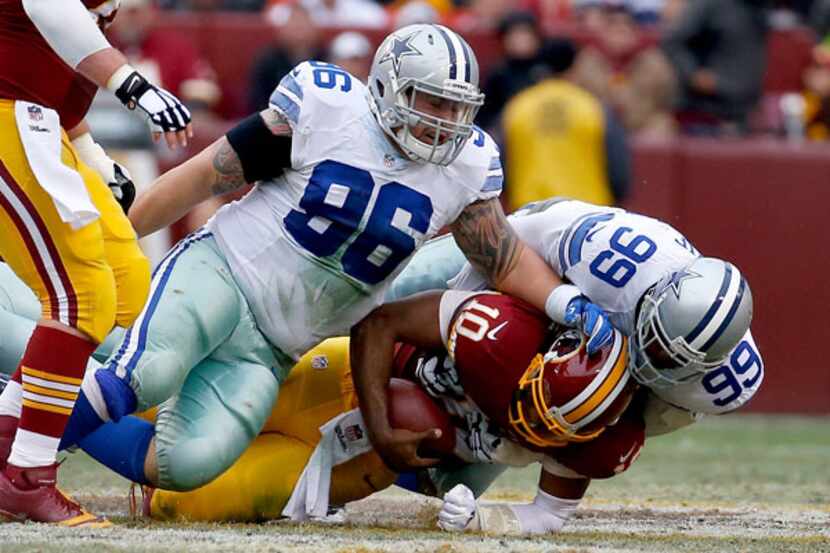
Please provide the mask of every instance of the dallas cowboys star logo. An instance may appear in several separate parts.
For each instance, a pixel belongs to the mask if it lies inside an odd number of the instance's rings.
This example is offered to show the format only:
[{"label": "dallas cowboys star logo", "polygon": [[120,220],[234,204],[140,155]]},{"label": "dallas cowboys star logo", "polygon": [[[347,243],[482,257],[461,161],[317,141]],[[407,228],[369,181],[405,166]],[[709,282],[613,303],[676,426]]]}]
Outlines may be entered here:
[{"label": "dallas cowboys star logo", "polygon": [[392,42],[386,53],[379,62],[380,63],[391,60],[393,63],[395,74],[398,74],[400,67],[400,60],[403,56],[412,55],[421,55],[422,53],[410,43],[413,38],[418,35],[418,31],[402,38],[393,37]]},{"label": "dallas cowboys star logo", "polygon": [[688,279],[703,277],[698,273],[684,268],[672,274],[669,281],[666,284],[663,289],[664,291],[669,288],[673,291],[677,299],[679,300],[682,282]]}]

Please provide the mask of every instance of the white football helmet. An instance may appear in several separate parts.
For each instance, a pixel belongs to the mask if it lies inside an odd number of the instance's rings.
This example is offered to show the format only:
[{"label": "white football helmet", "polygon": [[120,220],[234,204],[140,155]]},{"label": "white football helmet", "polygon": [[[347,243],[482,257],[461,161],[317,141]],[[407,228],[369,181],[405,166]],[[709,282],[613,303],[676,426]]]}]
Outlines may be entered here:
[{"label": "white football helmet", "polygon": [[753,310],[753,300],[748,284],[735,266],[719,259],[702,257],[681,270],[664,277],[643,299],[634,334],[629,342],[632,373],[641,384],[653,387],[666,387],[692,380],[722,365],[749,329]]},{"label": "white football helmet", "polygon": [[[466,41],[455,32],[441,25],[429,24],[414,24],[402,28],[388,35],[376,52],[369,76],[370,106],[380,126],[410,159],[448,165],[457,157],[473,131],[473,120],[484,99],[479,89],[479,68],[475,55]],[[452,102],[452,118],[437,117],[415,109],[416,98],[423,93]],[[432,137],[427,141],[416,139],[411,130],[419,124],[431,129]]]}]

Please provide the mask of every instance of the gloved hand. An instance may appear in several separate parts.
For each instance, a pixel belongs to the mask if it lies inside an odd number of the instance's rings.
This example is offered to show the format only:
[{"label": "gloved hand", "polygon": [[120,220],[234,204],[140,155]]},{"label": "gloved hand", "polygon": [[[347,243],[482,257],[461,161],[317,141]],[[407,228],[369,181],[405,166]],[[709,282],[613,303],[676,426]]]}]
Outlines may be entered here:
[{"label": "gloved hand", "polygon": [[613,326],[604,311],[598,306],[592,303],[584,296],[577,296],[568,303],[564,318],[564,323],[569,326],[578,328],[589,337],[586,347],[587,353],[591,355],[613,340]]},{"label": "gloved hand", "polygon": [[472,491],[463,484],[458,484],[443,496],[443,504],[438,516],[438,527],[446,531],[457,532],[469,529],[473,530],[478,529],[477,518],[478,506]]},{"label": "gloved hand", "polygon": [[117,163],[113,162],[113,178],[107,182],[108,185],[114,197],[121,207],[126,215],[135,199],[136,193],[135,185],[128,171],[122,166]]},{"label": "gloved hand", "polygon": [[165,90],[152,84],[136,71],[127,65],[116,71],[107,86],[128,109],[133,110],[137,107],[147,114],[152,133],[163,133],[169,146],[173,147],[176,143],[187,146],[187,136],[192,136],[191,115],[188,109],[177,97]]},{"label": "gloved hand", "polygon": [[94,141],[89,133],[84,133],[71,141],[82,161],[96,171],[108,185],[114,197],[126,215],[134,200],[136,195],[135,186],[127,169],[110,158],[99,144]]}]

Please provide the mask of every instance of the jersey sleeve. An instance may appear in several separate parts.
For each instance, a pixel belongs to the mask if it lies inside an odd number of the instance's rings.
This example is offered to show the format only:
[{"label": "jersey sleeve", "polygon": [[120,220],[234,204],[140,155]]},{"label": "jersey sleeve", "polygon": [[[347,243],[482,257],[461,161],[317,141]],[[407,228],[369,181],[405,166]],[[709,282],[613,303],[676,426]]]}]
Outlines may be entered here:
[{"label": "jersey sleeve", "polygon": [[469,192],[469,203],[496,198],[501,194],[503,187],[504,175],[498,147],[491,136],[476,126],[456,162],[456,170],[461,173],[455,177]]},{"label": "jersey sleeve", "polygon": [[309,86],[311,69],[309,62],[303,62],[283,77],[272,93],[269,100],[269,107],[279,113],[283,118],[287,120],[293,131],[297,131],[301,114],[305,114],[311,109],[309,104],[303,109],[307,90]]},{"label": "jersey sleeve", "polygon": [[762,384],[764,375],[764,367],[761,355],[749,330],[745,336],[730,354],[725,364],[709,372],[699,380],[665,389],[655,389],[654,393],[669,404],[695,413],[710,414],[721,414],[736,410],[750,401]]},{"label": "jersey sleeve", "polygon": [[312,162],[329,149],[335,149],[346,139],[343,129],[347,128],[360,113],[368,109],[365,98],[365,86],[343,69],[333,64],[315,61],[307,61],[301,63],[284,76],[270,96],[269,108],[280,114],[292,128],[292,165],[296,170]]}]

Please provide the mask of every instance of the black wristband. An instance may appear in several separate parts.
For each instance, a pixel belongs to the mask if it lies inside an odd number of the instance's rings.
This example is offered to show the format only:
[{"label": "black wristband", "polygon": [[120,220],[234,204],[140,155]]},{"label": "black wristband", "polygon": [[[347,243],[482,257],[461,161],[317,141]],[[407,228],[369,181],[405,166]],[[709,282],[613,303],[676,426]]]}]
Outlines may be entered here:
[{"label": "black wristband", "polygon": [[135,109],[137,100],[151,87],[149,82],[136,71],[133,71],[115,92],[116,97],[126,106],[130,109]]},{"label": "black wristband", "polygon": [[226,134],[226,138],[236,153],[240,160],[246,182],[251,183],[276,177],[282,174],[284,169],[291,168],[291,149],[292,137],[284,135],[275,135],[269,130],[260,114],[256,113],[243,120]]}]

